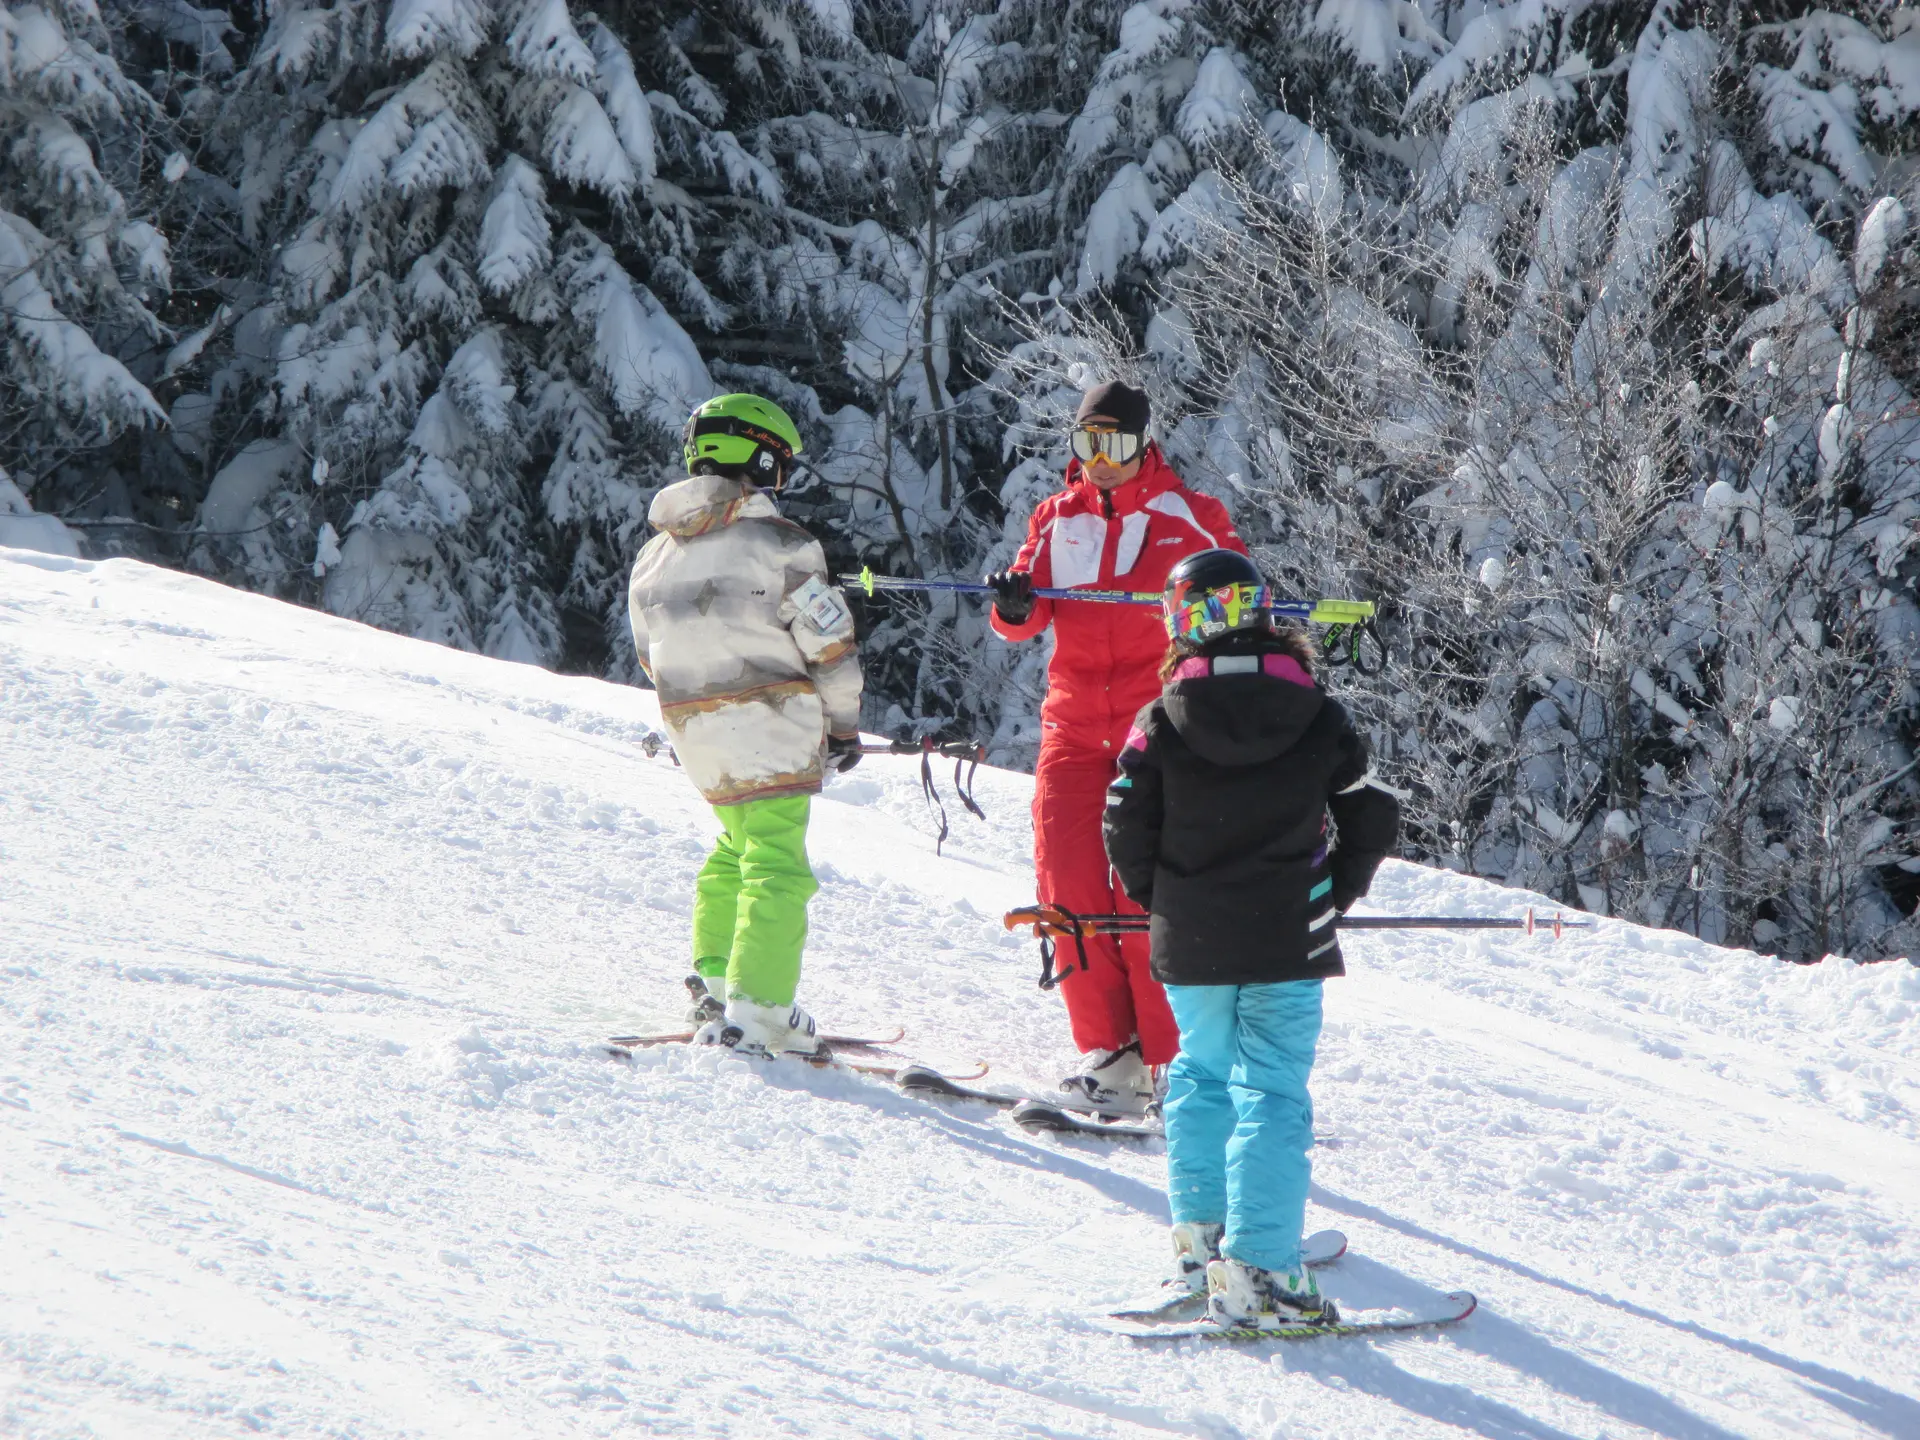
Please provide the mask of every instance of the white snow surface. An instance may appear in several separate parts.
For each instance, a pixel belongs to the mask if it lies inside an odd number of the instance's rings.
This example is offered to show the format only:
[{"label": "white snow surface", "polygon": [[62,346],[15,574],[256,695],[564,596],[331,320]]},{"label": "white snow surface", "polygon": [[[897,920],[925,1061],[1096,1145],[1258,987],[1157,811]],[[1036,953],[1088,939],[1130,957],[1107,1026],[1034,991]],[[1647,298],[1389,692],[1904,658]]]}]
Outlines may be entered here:
[{"label": "white snow surface", "polygon": [[[0,550],[0,1433],[24,1436],[1133,1436],[1703,1440],[1919,1436],[1920,972],[1907,963],[1797,967],[1610,920],[1566,936],[1355,935],[1327,996],[1309,1226],[1344,1228],[1354,1249],[1323,1281],[1345,1305],[1412,1304],[1467,1287],[1482,1309],[1459,1327],[1387,1340],[1141,1350],[1082,1318],[1157,1281],[1166,1249],[1161,1145],[1026,1137],[997,1112],[916,1101],[873,1078],[669,1046],[614,1063],[599,1038],[679,1021],[691,882],[715,825],[682,773],[639,747],[658,719],[651,694],[459,653],[138,564]],[[1072,1061],[1060,1001],[1035,990],[1036,958],[997,918],[1032,893],[1027,776],[981,771],[985,824],[962,815],[937,859],[913,761],[870,759],[816,802],[812,847],[820,880],[802,998],[833,1028],[907,1027],[912,1054],[951,1067],[989,1058],[994,1080],[1050,1082]],[[1366,904],[1376,912],[1517,913],[1537,896],[1394,862]]]}]

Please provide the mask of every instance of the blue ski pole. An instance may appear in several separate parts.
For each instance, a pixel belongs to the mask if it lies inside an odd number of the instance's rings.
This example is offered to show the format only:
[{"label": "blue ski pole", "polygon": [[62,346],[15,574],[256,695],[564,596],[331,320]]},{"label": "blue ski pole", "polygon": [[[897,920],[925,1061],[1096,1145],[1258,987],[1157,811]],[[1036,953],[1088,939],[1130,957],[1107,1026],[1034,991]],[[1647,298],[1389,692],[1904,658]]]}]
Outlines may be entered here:
[{"label": "blue ski pole", "polygon": [[[1323,599],[1276,601],[1272,612],[1290,619],[1328,625],[1364,625],[1374,617],[1376,607],[1372,601]],[[875,575],[868,567],[857,573],[837,576],[839,583],[854,587],[870,597],[883,591],[922,592],[991,595],[991,587],[981,583],[939,579],[932,580]],[[1057,600],[1159,606],[1162,592],[1043,587],[1031,590],[1032,596]]]}]

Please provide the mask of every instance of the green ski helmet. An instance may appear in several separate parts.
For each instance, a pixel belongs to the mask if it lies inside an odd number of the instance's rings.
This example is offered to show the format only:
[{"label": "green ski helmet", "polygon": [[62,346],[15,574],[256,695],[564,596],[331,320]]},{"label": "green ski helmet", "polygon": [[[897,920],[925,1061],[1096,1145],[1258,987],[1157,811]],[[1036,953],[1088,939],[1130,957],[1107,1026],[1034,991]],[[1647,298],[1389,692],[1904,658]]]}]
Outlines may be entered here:
[{"label": "green ski helmet", "polygon": [[699,473],[704,465],[722,471],[743,473],[754,482],[777,490],[783,484],[795,456],[802,451],[801,437],[791,418],[779,407],[761,397],[745,392],[716,396],[695,409],[683,429],[683,456],[690,475]]}]

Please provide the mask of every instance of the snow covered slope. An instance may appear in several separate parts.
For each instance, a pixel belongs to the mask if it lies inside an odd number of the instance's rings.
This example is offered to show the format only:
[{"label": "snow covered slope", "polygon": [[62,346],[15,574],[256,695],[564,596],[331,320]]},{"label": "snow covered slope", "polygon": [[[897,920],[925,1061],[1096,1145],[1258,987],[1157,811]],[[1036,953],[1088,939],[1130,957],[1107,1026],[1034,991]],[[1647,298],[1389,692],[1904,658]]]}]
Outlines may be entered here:
[{"label": "snow covered slope", "polygon": [[[666,1048],[622,1068],[595,1052],[597,1036],[677,1018],[690,884],[713,825],[684,776],[638,746],[657,718],[649,694],[450,652],[157,569],[0,550],[0,1433],[25,1436],[462,1435],[1481,1437],[1496,1439],[1919,1436],[1920,972],[1907,965],[1793,967],[1618,923],[1562,940],[1359,936],[1329,997],[1311,1225],[1345,1228],[1356,1248],[1327,1284],[1358,1306],[1472,1288],[1483,1310],[1458,1329],[1388,1342],[1138,1351],[1077,1317],[1156,1280],[1165,1242],[1159,1147],[1029,1138],[985,1110],[937,1108],[858,1077]],[[823,883],[803,994],[835,1026],[905,1024],[920,1057],[1046,1081],[1070,1059],[1058,1000],[1034,990],[1035,956],[1000,930],[999,911],[1030,896],[1025,776],[981,773],[988,825],[963,817],[937,860],[912,763],[870,760],[819,802],[814,851]],[[1528,897],[1409,865],[1391,865],[1369,903],[1380,911],[1516,912]]]}]

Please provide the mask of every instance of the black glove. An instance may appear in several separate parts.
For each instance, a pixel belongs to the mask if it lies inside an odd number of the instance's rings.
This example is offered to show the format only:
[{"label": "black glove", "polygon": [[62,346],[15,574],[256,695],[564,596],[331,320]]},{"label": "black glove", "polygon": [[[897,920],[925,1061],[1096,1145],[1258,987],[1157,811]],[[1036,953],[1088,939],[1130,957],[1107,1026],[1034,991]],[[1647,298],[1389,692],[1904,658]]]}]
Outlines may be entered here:
[{"label": "black glove", "polygon": [[863,756],[861,735],[828,736],[825,765],[828,770],[837,773],[844,773],[860,763]]},{"label": "black glove", "polygon": [[1368,883],[1355,884],[1353,877],[1343,872],[1342,868],[1336,862],[1331,877],[1333,883],[1329,898],[1336,911],[1343,915],[1366,894],[1369,887]]},{"label": "black glove", "polygon": [[992,589],[994,597],[994,608],[1003,620],[1012,625],[1022,624],[1030,617],[1034,603],[1032,592],[1032,578],[1029,572],[1009,569],[992,573],[985,577],[984,583]]}]

